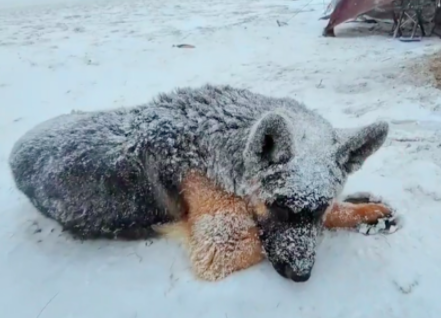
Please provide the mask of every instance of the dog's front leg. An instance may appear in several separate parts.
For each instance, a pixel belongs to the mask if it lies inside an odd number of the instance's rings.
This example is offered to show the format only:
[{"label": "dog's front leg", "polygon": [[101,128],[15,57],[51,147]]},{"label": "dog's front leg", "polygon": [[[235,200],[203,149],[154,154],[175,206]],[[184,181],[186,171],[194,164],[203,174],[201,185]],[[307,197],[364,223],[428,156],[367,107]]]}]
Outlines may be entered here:
[{"label": "dog's front leg", "polygon": [[233,213],[235,211],[218,211],[213,213],[201,215],[190,221],[190,227],[191,231],[189,245],[190,258],[193,269],[197,276],[205,280],[214,281],[224,278],[237,271],[248,268],[262,261],[264,257],[257,227],[249,215]]},{"label": "dog's front leg", "polygon": [[350,229],[355,229],[360,232],[368,235],[382,233],[392,233],[401,227],[401,223],[395,212],[391,207],[381,200],[366,192],[360,192],[347,196],[343,201],[334,203],[330,211],[325,215],[324,226],[329,229],[335,229],[339,228]]}]

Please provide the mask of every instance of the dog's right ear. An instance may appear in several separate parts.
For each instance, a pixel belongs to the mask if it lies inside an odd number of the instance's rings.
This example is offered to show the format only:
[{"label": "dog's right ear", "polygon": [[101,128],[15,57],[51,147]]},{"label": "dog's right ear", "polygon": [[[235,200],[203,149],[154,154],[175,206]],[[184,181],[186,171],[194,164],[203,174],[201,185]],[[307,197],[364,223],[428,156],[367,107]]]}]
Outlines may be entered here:
[{"label": "dog's right ear", "polygon": [[251,128],[243,155],[246,164],[251,165],[269,166],[275,164],[281,164],[286,163],[293,157],[293,139],[292,137],[288,119],[282,114],[271,112],[266,114],[257,122]]},{"label": "dog's right ear", "polygon": [[378,122],[356,129],[341,129],[337,131],[342,135],[341,144],[337,152],[338,161],[346,173],[350,174],[360,169],[365,160],[379,149],[385,141],[387,137],[389,129],[388,123],[383,121],[378,121]]}]

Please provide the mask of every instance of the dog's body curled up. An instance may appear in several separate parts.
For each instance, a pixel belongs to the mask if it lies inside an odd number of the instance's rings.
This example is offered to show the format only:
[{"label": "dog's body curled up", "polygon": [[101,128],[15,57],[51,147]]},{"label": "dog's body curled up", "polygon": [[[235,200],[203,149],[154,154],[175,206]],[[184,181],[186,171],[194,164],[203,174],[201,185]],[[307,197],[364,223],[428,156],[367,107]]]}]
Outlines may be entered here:
[{"label": "dog's body curled up", "polygon": [[225,191],[245,200],[251,206],[261,206],[254,215],[264,249],[271,263],[277,268],[286,267],[298,277],[310,272],[314,263],[316,238],[321,228],[323,216],[342,189],[349,174],[359,169],[365,159],[373,153],[383,144],[388,132],[387,123],[380,122],[355,130],[335,129],[322,117],[290,98],[275,98],[228,86],[205,85],[197,88],[181,88],[167,94],[161,94],[149,103],[135,107],[96,112],[76,113],[59,116],[41,124],[24,135],[15,145],[10,156],[10,165],[17,186],[42,213],[56,220],[68,231],[82,238],[140,234],[155,225],[179,220],[186,209],[181,194],[182,183],[189,171],[197,171]]}]

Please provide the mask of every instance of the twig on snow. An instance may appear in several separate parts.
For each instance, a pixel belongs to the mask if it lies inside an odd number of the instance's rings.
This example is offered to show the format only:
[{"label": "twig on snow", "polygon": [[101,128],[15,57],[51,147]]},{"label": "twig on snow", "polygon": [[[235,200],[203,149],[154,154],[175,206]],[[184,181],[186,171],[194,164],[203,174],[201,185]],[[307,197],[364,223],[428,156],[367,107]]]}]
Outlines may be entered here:
[{"label": "twig on snow", "polygon": [[420,138],[416,137],[418,138],[391,138],[391,140],[399,142],[419,142],[423,140],[424,139]]},{"label": "twig on snow", "polygon": [[36,318],[39,318],[51,302],[58,296],[59,292],[57,292],[45,305],[40,311]]},{"label": "twig on snow", "polygon": [[279,27],[282,26],[287,25],[289,21],[293,19],[295,16],[301,12],[303,12],[303,8],[304,9],[311,4],[312,0],[311,0],[308,2],[298,10],[295,12],[294,12],[293,16],[286,21],[282,21],[276,20]]}]

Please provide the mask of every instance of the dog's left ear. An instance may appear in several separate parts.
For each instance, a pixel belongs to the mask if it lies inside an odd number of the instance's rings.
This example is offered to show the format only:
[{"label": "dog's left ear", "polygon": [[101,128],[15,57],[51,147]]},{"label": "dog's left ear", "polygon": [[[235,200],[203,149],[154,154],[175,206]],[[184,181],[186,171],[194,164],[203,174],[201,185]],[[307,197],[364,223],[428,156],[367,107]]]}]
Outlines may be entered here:
[{"label": "dog's left ear", "polygon": [[282,114],[272,111],[264,115],[251,127],[250,131],[243,154],[245,164],[251,167],[255,165],[267,167],[273,164],[282,164],[287,162],[293,157],[293,139],[291,135],[290,124],[289,120]]},{"label": "dog's left ear", "polygon": [[340,136],[340,145],[337,151],[337,159],[339,164],[346,173],[350,174],[360,169],[365,160],[379,149],[385,141],[388,135],[389,127],[388,122],[380,121],[356,130],[344,129],[339,129],[338,133]]}]

